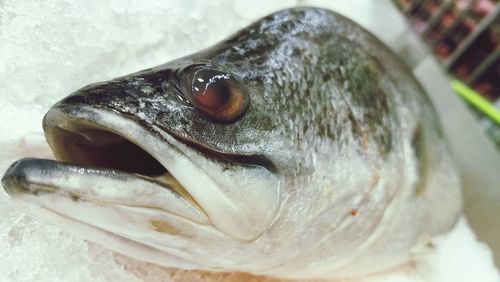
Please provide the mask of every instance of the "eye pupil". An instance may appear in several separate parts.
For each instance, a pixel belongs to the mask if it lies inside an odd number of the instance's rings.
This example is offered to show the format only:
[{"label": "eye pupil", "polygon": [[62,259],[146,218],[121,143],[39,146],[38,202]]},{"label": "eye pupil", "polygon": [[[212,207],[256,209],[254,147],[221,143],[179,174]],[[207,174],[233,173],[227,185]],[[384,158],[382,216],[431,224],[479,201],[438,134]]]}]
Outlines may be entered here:
[{"label": "eye pupil", "polygon": [[249,96],[245,89],[239,81],[234,76],[229,73],[220,71],[203,65],[196,65],[182,70],[181,79],[181,87],[185,96],[198,110],[214,120],[223,123],[234,122],[245,113],[249,105]]},{"label": "eye pupil", "polygon": [[204,83],[205,81],[201,83],[194,83],[193,88],[193,95],[196,102],[203,106],[211,109],[215,109],[219,108],[223,106],[229,102],[231,97],[231,88],[230,90],[227,80],[219,79],[211,83]]}]

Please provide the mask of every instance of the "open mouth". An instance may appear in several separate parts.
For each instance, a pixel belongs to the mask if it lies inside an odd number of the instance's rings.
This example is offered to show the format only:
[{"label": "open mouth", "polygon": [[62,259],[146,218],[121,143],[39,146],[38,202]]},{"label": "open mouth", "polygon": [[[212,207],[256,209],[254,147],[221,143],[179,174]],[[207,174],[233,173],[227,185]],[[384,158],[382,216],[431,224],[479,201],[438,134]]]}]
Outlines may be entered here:
[{"label": "open mouth", "polygon": [[185,200],[187,201],[201,212],[203,211],[193,198],[169,171],[153,156],[133,142],[107,128],[95,123],[87,121],[80,121],[76,123],[65,124],[65,128],[55,126],[50,129],[51,137],[53,141],[52,147],[58,159],[58,160],[84,167],[90,167],[95,169],[110,170],[115,170],[131,174],[155,182],[160,185],[172,190]]},{"label": "open mouth", "polygon": [[154,177],[167,173],[167,169],[156,159],[137,145],[117,134],[96,125],[88,124],[80,124],[74,126],[72,131],[58,127],[52,128],[53,139],[58,143],[54,145],[57,155],[60,160],[84,166],[117,169],[125,172]]},{"label": "open mouth", "polygon": [[[192,196],[176,178],[160,161],[154,154],[158,155],[158,148],[152,149],[152,144],[144,141],[147,136],[156,135],[152,132],[145,132],[144,128],[139,132],[127,123],[134,123],[126,119],[115,120],[91,113],[77,107],[49,112],[44,121],[44,129],[51,148],[58,161],[83,168],[92,169],[93,173],[100,171],[105,174],[116,173],[142,179],[149,183],[153,183],[174,193],[176,197],[188,203],[202,215],[206,218],[206,213]],[[169,144],[168,148],[163,152],[171,152],[173,147]],[[176,158],[166,157],[167,161],[171,162]],[[141,146],[150,148],[148,150]]]}]

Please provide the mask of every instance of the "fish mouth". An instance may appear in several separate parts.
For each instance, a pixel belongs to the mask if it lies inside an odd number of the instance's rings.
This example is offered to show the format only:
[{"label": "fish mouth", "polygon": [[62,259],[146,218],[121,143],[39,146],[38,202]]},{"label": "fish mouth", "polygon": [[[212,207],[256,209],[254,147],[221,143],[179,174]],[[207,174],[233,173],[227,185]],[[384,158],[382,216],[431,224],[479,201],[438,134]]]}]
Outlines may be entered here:
[{"label": "fish mouth", "polygon": [[[96,224],[93,219],[100,217],[115,217],[115,221],[122,221],[131,217],[130,213],[141,213],[136,225],[148,225],[149,231],[157,231],[174,236],[195,237],[204,232],[209,232],[211,237],[249,240],[256,237],[262,229],[257,221],[251,218],[248,212],[238,206],[227,192],[227,188],[205,171],[222,169],[221,161],[205,155],[211,152],[209,148],[198,149],[194,146],[144,120],[138,121],[109,109],[81,106],[55,105],[44,118],[44,129],[47,140],[57,160],[23,159],[13,164],[4,175],[2,182],[8,194],[14,197],[27,199],[49,209],[117,234],[127,234],[131,231],[119,228],[108,222]],[[126,209],[118,215],[109,215],[108,211],[96,214],[91,220],[80,215],[103,207],[110,209]],[[82,210],[82,203],[91,204],[86,210]],[[269,184],[276,185],[276,180],[271,176]],[[143,234],[144,230],[135,234]]]},{"label": "fish mouth", "polygon": [[52,118],[49,114],[44,121],[46,134],[52,149],[57,159],[63,162],[93,169],[106,173],[120,173],[134,177],[142,178],[146,181],[157,184],[171,191],[186,201],[202,215],[206,215],[203,210],[186,190],[168,170],[165,166],[146,150],[140,147],[140,142],[135,136],[118,131],[114,128],[106,127],[97,120],[83,119],[77,115],[74,120],[71,116],[65,118],[65,123],[53,123]]}]

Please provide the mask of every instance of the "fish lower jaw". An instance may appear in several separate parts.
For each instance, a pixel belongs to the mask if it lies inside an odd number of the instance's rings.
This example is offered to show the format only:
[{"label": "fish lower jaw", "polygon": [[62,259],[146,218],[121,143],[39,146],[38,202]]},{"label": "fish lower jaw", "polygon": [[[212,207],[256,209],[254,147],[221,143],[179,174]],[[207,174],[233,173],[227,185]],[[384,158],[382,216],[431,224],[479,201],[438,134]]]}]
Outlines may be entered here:
[{"label": "fish lower jaw", "polygon": [[203,250],[204,242],[224,242],[236,244],[238,241],[222,232],[214,226],[207,216],[177,194],[151,181],[126,173],[103,169],[93,169],[80,176],[83,168],[50,160],[25,159],[19,161],[9,169],[3,180],[7,193],[11,196],[11,201],[18,208],[36,219],[57,225],[82,237],[124,254],[161,265],[189,269],[210,269],[210,267],[196,263],[200,255],[193,255],[192,245],[201,245],[195,250]]}]

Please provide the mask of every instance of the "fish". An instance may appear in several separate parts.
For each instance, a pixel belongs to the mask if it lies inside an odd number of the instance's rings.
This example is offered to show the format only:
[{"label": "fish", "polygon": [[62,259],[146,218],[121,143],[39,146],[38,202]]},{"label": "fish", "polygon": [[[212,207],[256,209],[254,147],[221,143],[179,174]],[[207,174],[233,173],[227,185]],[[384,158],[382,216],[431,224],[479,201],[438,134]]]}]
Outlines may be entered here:
[{"label": "fish", "polygon": [[454,165],[436,113],[427,95],[408,67],[384,44],[358,24],[335,12],[314,7],[294,7],[270,14],[211,47],[173,61],[110,80],[91,84],[77,90],[51,107],[42,121],[45,137],[56,159],[23,158],[13,163],[4,174],[2,183],[11,203],[33,217],[59,226],[86,239],[128,256],[167,267],[225,272],[234,271],[294,279],[352,277],[388,270],[411,263],[421,255],[422,248],[432,248],[431,239],[452,229],[463,209],[459,177]]}]

